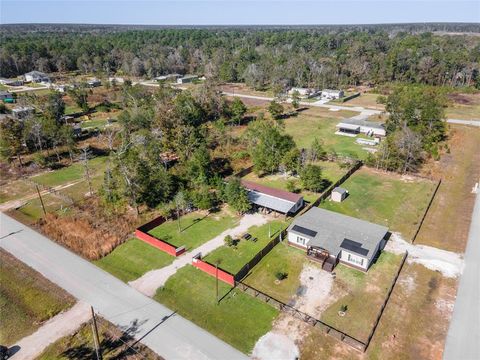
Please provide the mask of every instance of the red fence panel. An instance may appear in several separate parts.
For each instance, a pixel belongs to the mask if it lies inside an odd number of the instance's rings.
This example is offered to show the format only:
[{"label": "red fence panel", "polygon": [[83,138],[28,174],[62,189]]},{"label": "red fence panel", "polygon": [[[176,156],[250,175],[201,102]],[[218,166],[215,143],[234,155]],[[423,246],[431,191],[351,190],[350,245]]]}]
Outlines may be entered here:
[{"label": "red fence panel", "polygon": [[[176,248],[173,246],[167,243],[148,234],[141,231],[141,230],[137,229],[135,232],[135,236],[139,239],[165,252],[173,256],[177,256],[181,254],[177,254]],[[185,248],[182,249],[185,250]],[[183,250],[182,253],[184,252]]]},{"label": "red fence panel", "polygon": [[[216,267],[210,264],[205,262],[198,258],[193,258],[192,261],[192,265],[210,275],[215,277],[217,273],[217,271]],[[223,270],[219,269],[218,270],[218,279],[226,283],[231,286],[235,286],[235,282],[234,277],[233,275]]]}]

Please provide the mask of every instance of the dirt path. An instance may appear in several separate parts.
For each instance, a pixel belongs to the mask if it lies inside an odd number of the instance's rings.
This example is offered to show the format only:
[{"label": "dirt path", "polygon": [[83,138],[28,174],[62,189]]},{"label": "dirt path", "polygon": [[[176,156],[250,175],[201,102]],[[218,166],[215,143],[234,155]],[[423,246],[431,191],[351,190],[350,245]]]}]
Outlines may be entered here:
[{"label": "dirt path", "polygon": [[444,250],[424,245],[416,245],[406,242],[398,233],[393,233],[386,245],[385,250],[398,254],[403,254],[407,250],[409,254],[408,261],[421,264],[431,270],[439,271],[446,277],[452,278],[460,276],[463,272],[464,262],[462,255],[457,253]]},{"label": "dirt path", "polygon": [[72,333],[80,327],[84,323],[90,319],[90,306],[83,302],[79,302],[70,309],[57,315],[48,321],[33,334],[24,338],[15,344],[15,345],[21,348],[10,358],[16,360],[27,360],[32,359],[41,354],[45,348],[57,340]]},{"label": "dirt path", "polygon": [[200,252],[203,256],[223,245],[225,236],[229,235],[233,237],[239,236],[248,230],[252,226],[257,226],[265,224],[268,220],[268,217],[257,213],[244,215],[236,227],[226,230],[216,237],[191,251],[179,257],[170,265],[160,269],[154,270],[148,272],[138,279],[128,283],[135,289],[150,297],[154,295],[157,289],[165,284],[169,277],[176,273],[179,268],[191,263],[193,256]]},{"label": "dirt path", "polygon": [[[38,197],[38,195],[35,191],[35,193],[30,194],[19,199],[9,201],[2,204],[0,204],[0,211],[3,212],[13,208],[17,208],[25,204],[25,203]],[[52,188],[55,190],[62,190],[77,184],[85,180],[78,180],[80,181],[76,181],[54,187]],[[40,195],[46,195],[50,193],[48,190],[42,190]]]}]

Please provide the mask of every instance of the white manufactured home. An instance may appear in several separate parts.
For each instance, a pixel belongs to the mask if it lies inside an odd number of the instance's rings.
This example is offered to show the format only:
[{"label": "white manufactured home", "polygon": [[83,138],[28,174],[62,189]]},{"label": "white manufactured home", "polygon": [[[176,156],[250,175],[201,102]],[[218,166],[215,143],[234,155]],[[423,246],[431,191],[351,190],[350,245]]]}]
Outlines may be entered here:
[{"label": "white manufactured home", "polygon": [[338,262],[342,263],[363,271],[367,271],[378,254],[385,245],[388,233],[388,228],[349,216],[315,207],[313,207],[304,214],[295,219],[288,229],[288,241],[290,245],[304,249],[310,258],[321,263],[323,269],[331,272]]},{"label": "white manufactured home", "polygon": [[359,134],[364,134],[370,136],[378,137],[382,137],[386,136],[386,132],[384,124],[380,123],[351,118],[352,119],[346,119],[336,125],[337,130],[334,134],[341,135],[350,136],[354,137]]}]

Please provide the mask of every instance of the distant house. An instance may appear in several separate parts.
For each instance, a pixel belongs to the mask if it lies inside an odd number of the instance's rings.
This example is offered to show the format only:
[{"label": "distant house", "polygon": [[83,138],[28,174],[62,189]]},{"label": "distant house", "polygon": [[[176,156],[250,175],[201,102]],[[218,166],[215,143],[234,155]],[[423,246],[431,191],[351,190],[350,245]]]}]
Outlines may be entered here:
[{"label": "distant house", "polygon": [[183,77],[179,74],[173,73],[175,74],[168,74],[159,76],[154,78],[154,80],[162,82],[171,81],[176,81],[180,78],[182,78]]},{"label": "distant house", "polygon": [[332,191],[331,196],[331,200],[335,202],[341,202],[346,198],[348,194],[348,190],[345,189],[340,187],[335,187]]},{"label": "distant house", "polygon": [[94,78],[87,80],[87,85],[92,88],[94,87],[98,87],[101,86],[101,81],[98,79]]},{"label": "distant house", "polygon": [[13,94],[7,91],[0,91],[0,100],[4,101],[5,102],[13,102],[14,99]]},{"label": "distant house", "polygon": [[315,207],[313,207],[304,214],[295,219],[288,229],[288,241],[290,245],[306,250],[308,256],[312,259],[321,263],[324,270],[331,271],[340,262],[363,271],[367,271],[377,255],[385,245],[388,234],[388,228],[349,216]]},{"label": "distant house", "polygon": [[115,83],[116,84],[123,84],[125,80],[124,78],[120,77],[109,77],[109,79],[108,79],[111,84]]},{"label": "distant house", "polygon": [[44,73],[43,72],[35,71],[31,71],[31,72],[24,74],[25,83],[26,82],[45,83],[51,82],[50,81],[50,77]]},{"label": "distant house", "polygon": [[284,214],[293,214],[303,207],[304,203],[303,197],[297,194],[282,190],[273,188],[259,184],[250,181],[242,180],[241,183],[248,191],[248,197],[251,203],[253,203],[256,207],[269,209]]},{"label": "distant house", "polygon": [[323,89],[321,92],[321,97],[325,99],[338,99],[344,97],[344,92],[345,91],[341,90]]},{"label": "distant house", "polygon": [[294,92],[298,92],[299,96],[302,98],[309,98],[317,95],[318,93],[318,91],[314,89],[308,88],[304,88],[292,87],[288,92],[288,93],[291,97],[294,93]]},{"label": "distant house", "polygon": [[12,79],[0,78],[0,84],[10,86],[22,86],[24,82],[23,81],[23,80],[16,79]]},{"label": "distant house", "polygon": [[380,123],[357,119],[346,119],[336,125],[337,130],[336,133],[338,135],[355,136],[361,133],[371,136],[383,137],[386,136],[386,131],[384,125]]},{"label": "distant house", "polygon": [[12,114],[13,118],[20,120],[21,120],[29,116],[30,115],[35,113],[35,108],[30,106],[24,106],[22,107],[17,107],[13,109],[12,110]]},{"label": "distant house", "polygon": [[186,75],[182,77],[177,79],[177,83],[180,84],[190,83],[198,79],[198,76],[194,75]]}]

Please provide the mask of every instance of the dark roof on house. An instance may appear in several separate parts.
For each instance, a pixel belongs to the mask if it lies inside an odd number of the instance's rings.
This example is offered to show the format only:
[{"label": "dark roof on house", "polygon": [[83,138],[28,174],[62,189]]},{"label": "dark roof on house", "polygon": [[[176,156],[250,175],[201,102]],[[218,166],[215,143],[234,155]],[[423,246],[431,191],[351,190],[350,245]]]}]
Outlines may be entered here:
[{"label": "dark roof on house", "polygon": [[[370,260],[375,256],[374,251],[388,232],[388,228],[383,226],[338,213],[316,207],[312,207],[309,211],[295,219],[288,229],[289,232],[294,232],[309,238],[308,245],[322,248],[328,251],[331,255],[337,256],[342,249],[346,250],[364,257]],[[304,229],[310,230],[311,236]]]},{"label": "dark roof on house", "polygon": [[270,187],[263,185],[250,181],[245,180],[241,180],[242,185],[249,190],[257,191],[265,194],[295,203],[302,198],[302,196],[294,193],[283,190]]}]

